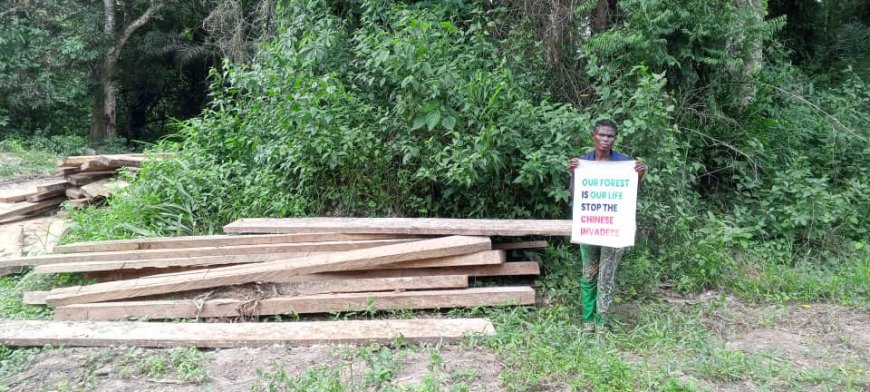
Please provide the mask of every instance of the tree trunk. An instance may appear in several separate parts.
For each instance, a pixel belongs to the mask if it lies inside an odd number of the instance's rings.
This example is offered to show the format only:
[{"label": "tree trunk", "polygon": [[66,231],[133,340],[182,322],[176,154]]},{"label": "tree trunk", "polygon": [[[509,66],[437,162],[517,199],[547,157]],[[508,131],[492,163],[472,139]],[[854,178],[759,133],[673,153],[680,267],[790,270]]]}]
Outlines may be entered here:
[{"label": "tree trunk", "polygon": [[104,0],[105,13],[104,24],[104,32],[112,39],[112,43],[108,49],[100,71],[91,73],[97,82],[94,102],[92,109],[91,128],[89,137],[92,142],[99,143],[116,134],[117,94],[118,89],[116,80],[117,66],[121,51],[132,34],[151,20],[162,7],[160,3],[151,5],[144,13],[126,27],[120,34],[116,33],[114,0]]}]

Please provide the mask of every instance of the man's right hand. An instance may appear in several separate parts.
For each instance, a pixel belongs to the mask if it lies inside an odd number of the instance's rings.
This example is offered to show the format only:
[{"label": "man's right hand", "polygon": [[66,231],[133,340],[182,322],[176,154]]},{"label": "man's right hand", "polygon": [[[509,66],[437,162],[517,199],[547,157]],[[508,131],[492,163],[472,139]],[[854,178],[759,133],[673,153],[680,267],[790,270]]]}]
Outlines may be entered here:
[{"label": "man's right hand", "polygon": [[570,160],[569,161],[568,166],[568,170],[571,171],[572,171],[578,167],[580,163],[580,159],[578,158],[574,158]]}]

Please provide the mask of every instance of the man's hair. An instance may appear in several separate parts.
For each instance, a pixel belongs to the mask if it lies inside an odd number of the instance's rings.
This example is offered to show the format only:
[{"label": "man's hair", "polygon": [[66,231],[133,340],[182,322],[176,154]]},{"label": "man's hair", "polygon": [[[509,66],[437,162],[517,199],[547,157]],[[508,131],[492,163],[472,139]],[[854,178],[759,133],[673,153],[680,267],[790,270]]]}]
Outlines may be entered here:
[{"label": "man's hair", "polygon": [[596,133],[599,128],[606,127],[611,128],[618,133],[618,129],[616,124],[613,121],[606,119],[602,120],[600,120],[596,122],[593,128],[593,131],[596,131]]}]

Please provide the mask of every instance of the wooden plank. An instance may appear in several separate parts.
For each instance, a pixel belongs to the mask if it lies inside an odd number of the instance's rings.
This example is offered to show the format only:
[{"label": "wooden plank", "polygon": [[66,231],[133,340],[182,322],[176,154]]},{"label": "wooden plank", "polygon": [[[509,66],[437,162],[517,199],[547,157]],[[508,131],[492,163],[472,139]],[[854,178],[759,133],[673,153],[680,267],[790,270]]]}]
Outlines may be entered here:
[{"label": "wooden plank", "polygon": [[57,197],[65,194],[65,190],[59,189],[60,190],[50,191],[51,192],[38,193],[31,195],[26,198],[27,202],[35,203]]},{"label": "wooden plank", "polygon": [[440,276],[398,277],[351,279],[343,279],[320,281],[312,281],[289,283],[280,283],[274,285],[277,294],[294,296],[322,294],[368,292],[414,290],[451,289],[460,289],[468,287],[468,277],[464,275],[442,275]]},{"label": "wooden plank", "polygon": [[66,177],[67,181],[72,184],[78,186],[82,186],[114,175],[117,173],[114,171],[95,171],[97,172],[78,173],[70,175]]},{"label": "wooden plank", "polygon": [[84,185],[80,188],[87,198],[108,198],[112,194],[112,190],[110,189],[108,185],[112,180],[109,177],[104,179],[100,180]]},{"label": "wooden plank", "polygon": [[143,156],[142,157],[138,156],[104,156],[97,157],[97,161],[103,165],[109,167],[117,168],[124,167],[140,167],[148,159]]},{"label": "wooden plank", "polygon": [[71,166],[69,167],[59,167],[57,170],[57,175],[62,177],[80,172],[80,168],[75,166]]},{"label": "wooden plank", "polygon": [[70,187],[65,190],[65,194],[67,198],[72,199],[78,199],[85,198],[87,197],[81,189],[82,188],[76,187]]},{"label": "wooden plank", "polygon": [[0,190],[0,202],[5,203],[15,203],[25,201],[27,197],[38,193],[35,187],[25,187],[27,188],[22,188],[6,189]]},{"label": "wooden plank", "polygon": [[22,293],[22,303],[30,305],[46,305],[46,298],[50,292],[47,291],[31,291]]},{"label": "wooden plank", "polygon": [[[221,256],[187,257],[160,259],[70,262],[57,264],[44,264],[35,266],[34,273],[60,273],[83,272],[113,271],[129,269],[183,267],[208,266],[230,264],[240,264],[259,263],[292,258],[309,257],[326,252],[296,252],[252,254],[246,252],[242,254]],[[466,255],[454,256],[397,263],[380,266],[377,268],[386,269],[430,268],[480,265],[492,265],[504,263],[507,255],[502,251],[485,251]]]},{"label": "wooden plank", "polygon": [[79,167],[79,173],[94,172],[110,171],[114,171],[117,167],[106,165],[97,160],[90,160],[92,161],[87,161],[83,163]]},{"label": "wooden plank", "polygon": [[269,280],[283,277],[324,272],[342,271],[358,269],[399,262],[466,254],[487,250],[491,247],[489,238],[458,236],[447,237],[388,245],[372,248],[330,253],[303,258],[207,269],[169,274],[157,275],[131,280],[108,282],[55,291],[53,289],[46,302],[55,306],[79,303],[98,302],[173,292],[184,291]]},{"label": "wooden plank", "polygon": [[[0,220],[27,214],[33,213],[57,206],[67,199],[64,197],[59,197],[35,203],[24,202],[16,203],[14,208],[0,212]],[[3,265],[2,261],[0,261],[0,267],[9,266],[15,266],[13,265]]]},{"label": "wooden plank", "polygon": [[535,303],[535,291],[530,287],[491,287],[462,289],[392,292],[347,293],[276,297],[254,301],[234,299],[222,299],[208,300],[198,304],[193,300],[163,300],[97,303],[63,306],[55,309],[55,320],[82,321],[141,320],[187,318],[206,318],[253,317],[282,314],[299,314],[371,311],[407,309],[442,309],[464,307],[528,305]]},{"label": "wooden plank", "polygon": [[[58,164],[59,167],[71,167],[69,166],[77,167],[88,161],[98,160],[101,156],[108,157],[121,157],[125,156],[144,157],[144,154],[136,153],[131,153],[127,154],[101,155],[70,156],[63,158]],[[159,155],[164,155],[166,154],[157,154]]]},{"label": "wooden plank", "polygon": [[250,235],[216,235],[171,237],[141,238],[122,240],[83,242],[57,246],[56,251],[62,253],[118,251],[164,249],[194,248],[203,247],[250,245],[308,242],[347,241],[386,239],[414,238],[401,236],[378,234],[349,234],[327,233],[304,233],[306,234]]},{"label": "wooden plank", "polygon": [[527,241],[507,243],[493,244],[493,249],[502,250],[527,249],[541,248],[545,248],[548,246],[548,242],[544,240],[538,241]]},{"label": "wooden plank", "polygon": [[[265,283],[299,282],[384,277],[407,277],[453,275],[466,275],[476,277],[514,276],[535,276],[540,274],[540,268],[538,262],[528,261],[520,262],[507,262],[503,264],[472,266],[425,268],[403,269],[384,269],[377,267],[373,270],[324,273],[284,277],[275,277],[264,280]],[[147,268],[132,270],[99,271],[86,273],[86,278],[100,282],[135,279],[146,276],[161,274],[183,272],[202,269],[193,267],[169,267],[163,269]]]},{"label": "wooden plank", "polygon": [[279,344],[292,344],[296,345],[342,343],[359,344],[378,343],[389,344],[399,337],[410,343],[427,343],[454,342],[465,336],[473,334],[494,335],[495,331],[490,321],[485,319],[410,319],[406,320],[358,320],[272,323],[223,323],[75,322],[22,320],[0,320],[0,344],[15,346],[73,346],[96,347],[129,345],[144,347],[179,347],[226,348],[268,346]]},{"label": "wooden plank", "polygon": [[[186,257],[159,259],[103,261],[88,261],[37,265],[33,271],[37,273],[57,273],[111,271],[130,269],[184,267],[206,266],[232,264],[258,263],[293,258],[307,257],[323,253],[325,252],[296,252],[253,254],[245,252],[242,254],[219,256],[193,257]],[[443,267],[473,265],[489,265],[502,263],[507,259],[504,251],[486,251],[467,255],[453,256],[441,258],[411,261],[381,266],[377,268],[392,269]]]},{"label": "wooden plank", "polygon": [[45,193],[60,190],[64,190],[71,184],[67,181],[63,180],[58,180],[60,181],[56,181],[40,185],[37,186],[37,193]]},{"label": "wooden plank", "polygon": [[164,249],[106,252],[74,253],[56,254],[5,259],[0,261],[0,266],[29,266],[81,262],[151,260],[157,259],[239,255],[248,255],[274,253],[326,252],[368,248],[412,241],[408,239],[386,239],[384,240],[339,241],[288,243],[193,248],[173,249]]},{"label": "wooden plank", "polygon": [[251,234],[321,232],[402,234],[425,235],[467,235],[500,236],[545,235],[556,236],[569,236],[571,232],[571,220],[501,220],[467,219],[415,218],[283,218],[279,219],[259,218],[257,219],[241,219],[224,226],[224,233]]}]

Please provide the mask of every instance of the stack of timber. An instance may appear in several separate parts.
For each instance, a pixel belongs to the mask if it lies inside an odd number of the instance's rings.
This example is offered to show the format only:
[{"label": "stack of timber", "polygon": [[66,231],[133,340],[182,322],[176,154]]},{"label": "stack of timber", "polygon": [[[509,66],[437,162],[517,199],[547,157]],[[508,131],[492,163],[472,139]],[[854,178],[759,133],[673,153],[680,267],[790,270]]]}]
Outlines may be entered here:
[{"label": "stack of timber", "polygon": [[[5,190],[0,190],[0,222],[26,215],[33,215],[56,209],[60,204],[68,200],[72,206],[81,207],[101,202],[113,192],[126,186],[123,181],[111,181],[122,167],[135,172],[148,159],[142,154],[120,154],[118,155],[103,155],[73,156],[62,159],[58,165],[58,180],[47,182],[37,186]],[[157,158],[163,158],[167,154],[161,154]]]},{"label": "stack of timber", "polygon": [[[508,256],[528,255],[521,250],[546,247],[547,241],[515,238],[525,236],[564,236],[570,233],[570,221],[418,219],[357,219],[311,218],[307,219],[241,220],[226,226],[224,231],[255,234],[241,234],[137,239],[76,243],[54,247],[54,254],[0,260],[0,267],[32,266],[35,273],[81,272],[99,283],[23,294],[25,303],[53,306],[55,323],[186,319],[246,321],[264,316],[435,309],[528,305],[535,303],[535,292],[528,283],[541,272],[537,261],[508,261]],[[441,338],[459,335],[435,327],[440,318],[420,318],[418,330],[438,330]],[[474,324],[473,331],[491,333],[491,325]],[[10,342],[0,325],[0,344]],[[63,323],[57,330],[77,330]],[[372,335],[368,341],[376,341],[384,337]],[[329,341],[321,336],[309,341]],[[491,279],[495,277],[517,277],[512,279]],[[357,337],[345,341],[366,341]]]}]

